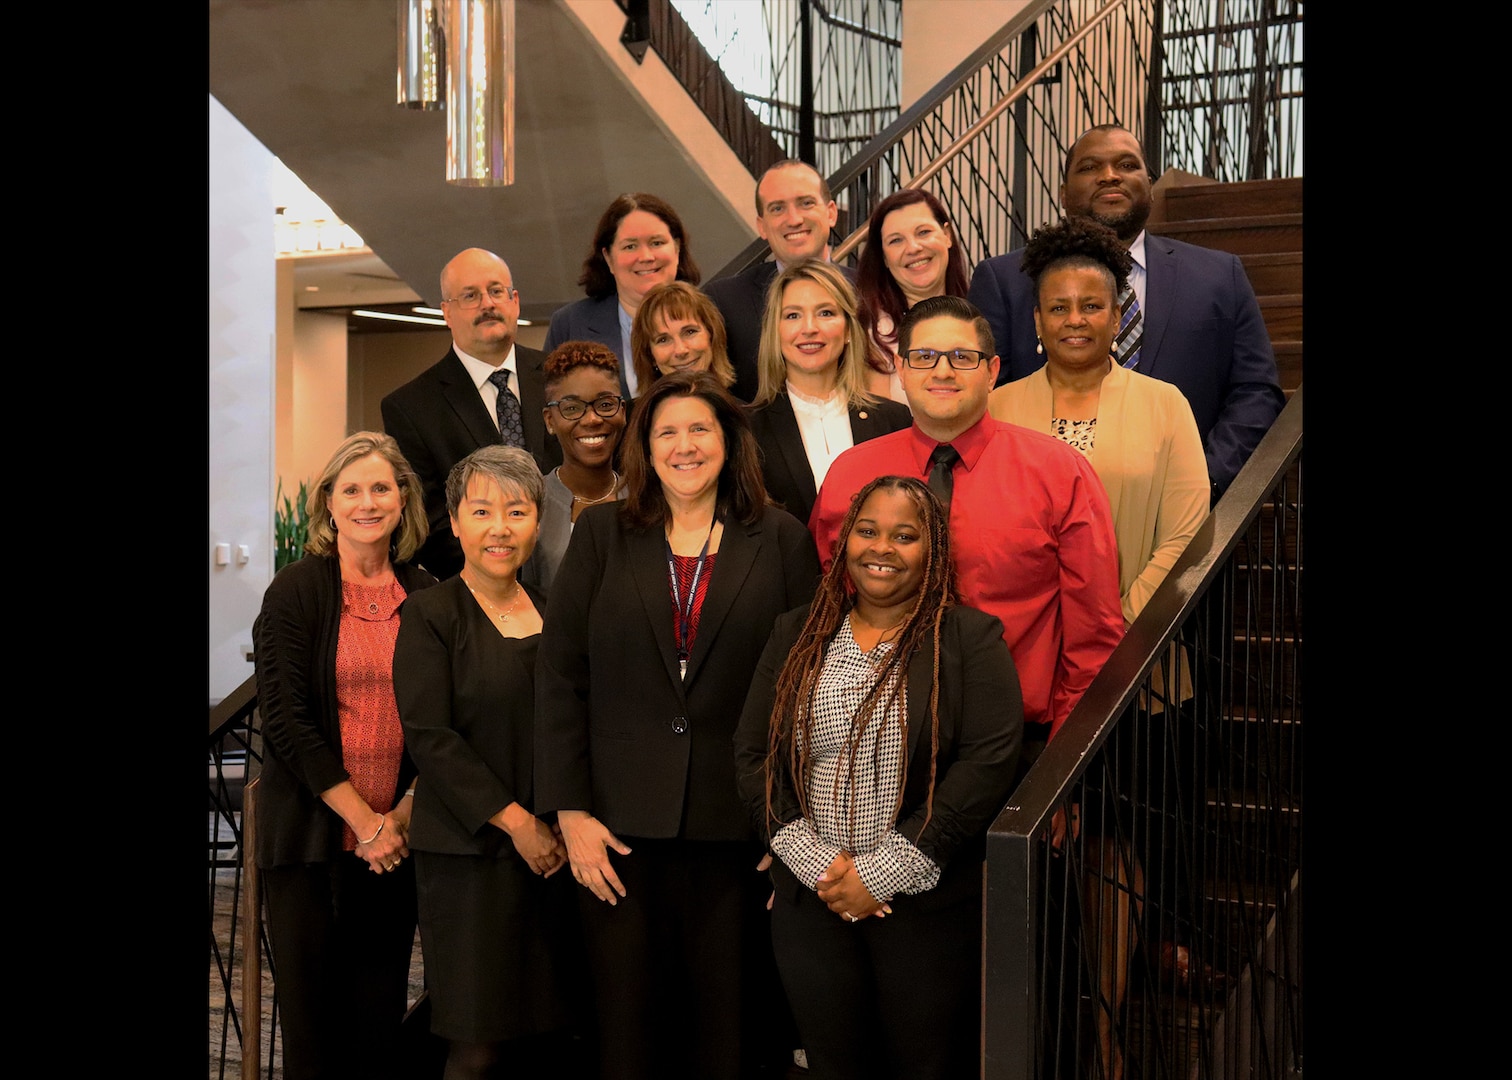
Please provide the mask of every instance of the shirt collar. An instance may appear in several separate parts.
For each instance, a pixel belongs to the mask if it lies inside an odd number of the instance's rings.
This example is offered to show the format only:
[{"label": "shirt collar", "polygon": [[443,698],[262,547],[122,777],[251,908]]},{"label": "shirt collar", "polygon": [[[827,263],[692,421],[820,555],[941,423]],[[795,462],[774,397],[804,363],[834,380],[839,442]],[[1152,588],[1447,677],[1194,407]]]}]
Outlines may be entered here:
[{"label": "shirt collar", "polygon": [[[499,369],[464,352],[454,342],[453,350],[466,368],[476,388],[480,390],[494,372]],[[516,372],[515,359],[515,346],[511,343],[511,347],[500,367],[512,373]]]},{"label": "shirt collar", "polygon": [[[956,438],[950,442],[960,455],[962,464],[969,470],[973,469],[991,441],[992,434],[1000,424],[985,413],[981,419]],[[910,428],[910,446],[919,474],[928,474],[930,456],[940,443],[924,433],[915,423]]]},{"label": "shirt collar", "polygon": [[1146,270],[1146,231],[1142,229],[1128,247],[1129,254],[1141,271]]}]

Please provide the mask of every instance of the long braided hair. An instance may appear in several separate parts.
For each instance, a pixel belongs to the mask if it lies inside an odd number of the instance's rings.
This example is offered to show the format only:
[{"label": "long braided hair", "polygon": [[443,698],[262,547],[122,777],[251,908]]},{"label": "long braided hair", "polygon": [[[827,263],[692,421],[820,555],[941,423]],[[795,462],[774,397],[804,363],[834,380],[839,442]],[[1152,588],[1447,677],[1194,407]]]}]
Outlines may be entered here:
[{"label": "long braided hair", "polygon": [[[827,648],[856,602],[845,555],[849,538],[862,506],[873,492],[881,490],[900,492],[916,506],[927,546],[921,585],[893,645],[875,669],[875,679],[854,716],[848,751],[848,831],[854,828],[856,791],[855,776],[857,749],[868,736],[880,747],[885,723],[871,724],[879,714],[884,717],[905,686],[907,666],[928,635],[935,647],[929,692],[930,764],[925,823],[931,817],[939,739],[938,703],[941,625],[946,608],[957,603],[955,573],[950,553],[947,514],[933,493],[918,479],[888,474],[869,482],[856,494],[841,525],[835,557],[821,581],[803,627],[777,679],[769,728],[765,775],[768,819],[777,821],[772,804],[775,777],[785,768],[793,778],[800,809],[810,819],[808,788],[814,767],[812,759],[814,702]],[[908,766],[907,718],[904,714],[905,736],[901,741],[900,780],[894,815],[901,807]]]}]

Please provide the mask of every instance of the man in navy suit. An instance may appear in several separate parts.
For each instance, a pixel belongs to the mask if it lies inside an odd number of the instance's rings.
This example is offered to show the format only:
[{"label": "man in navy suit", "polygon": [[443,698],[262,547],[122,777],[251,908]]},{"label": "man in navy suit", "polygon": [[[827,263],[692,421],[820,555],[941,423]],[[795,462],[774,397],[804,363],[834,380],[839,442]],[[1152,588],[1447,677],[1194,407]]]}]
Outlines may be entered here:
[{"label": "man in navy suit", "polygon": [[[710,282],[703,289],[719,309],[726,325],[728,355],[737,374],[732,393],[743,402],[751,402],[757,393],[760,338],[768,288],[782,267],[809,257],[829,258],[831,229],[836,225],[838,210],[827,182],[811,164],[786,158],[769,167],[758,181],[755,195],[757,232],[769,244],[775,261],[765,261],[738,274]],[[854,271],[841,267],[847,279],[854,280]]]},{"label": "man in navy suit", "polygon": [[445,483],[452,466],[479,447],[502,442],[529,449],[544,473],[562,462],[560,446],[545,429],[544,353],[515,345],[521,303],[508,265],[493,252],[471,247],[455,256],[441,271],[442,310],[454,343],[443,359],[385,397],[380,404],[385,431],[394,438],[422,484],[430,534],[415,559],[440,580],[460,572],[464,560],[446,510]]},{"label": "man in navy suit", "polygon": [[[1063,214],[1090,216],[1113,229],[1128,247],[1136,265],[1130,276],[1144,327],[1135,359],[1136,370],[1178,386],[1191,406],[1204,442],[1213,502],[1228,487],[1284,405],[1274,354],[1252,287],[1237,256],[1146,233],[1144,227],[1151,211],[1151,178],[1136,136],[1116,125],[1099,125],[1082,134],[1068,154],[1059,198]],[[1001,360],[1000,384],[1024,377],[1043,366],[1032,317],[1036,300],[1030,278],[1021,271],[1022,250],[984,260],[975,270],[968,295],[990,323]]]}]

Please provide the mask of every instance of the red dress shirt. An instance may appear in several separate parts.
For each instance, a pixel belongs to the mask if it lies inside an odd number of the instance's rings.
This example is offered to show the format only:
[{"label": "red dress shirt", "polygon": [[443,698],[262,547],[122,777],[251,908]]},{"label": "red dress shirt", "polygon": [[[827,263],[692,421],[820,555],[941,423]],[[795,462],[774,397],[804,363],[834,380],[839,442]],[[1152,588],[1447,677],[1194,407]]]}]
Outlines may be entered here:
[{"label": "red dress shirt", "polygon": [[[951,443],[962,456],[954,469],[950,529],[960,600],[1000,618],[1022,687],[1025,723],[1049,723],[1052,738],[1123,636],[1117,548],[1109,500],[1092,467],[1082,454],[1051,436],[985,417]],[[848,449],[830,466],[809,522],[824,566],[828,569],[842,520],[856,491],[882,474],[908,476],[927,482],[930,455],[938,444],[914,425]]]}]

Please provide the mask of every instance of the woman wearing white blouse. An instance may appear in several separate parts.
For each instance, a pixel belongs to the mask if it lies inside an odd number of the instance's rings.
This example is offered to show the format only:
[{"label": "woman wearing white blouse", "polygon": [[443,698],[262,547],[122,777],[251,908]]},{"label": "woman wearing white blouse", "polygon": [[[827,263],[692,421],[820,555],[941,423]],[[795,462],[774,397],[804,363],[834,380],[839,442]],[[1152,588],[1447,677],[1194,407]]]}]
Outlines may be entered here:
[{"label": "woman wearing white blouse", "polygon": [[762,455],[763,476],[772,499],[806,523],[819,488],[834,458],[853,445],[907,427],[912,419],[907,407],[875,396],[866,390],[867,359],[874,348],[861,326],[854,290],[834,264],[811,258],[788,266],[772,281],[764,316],[758,365],[759,383],[750,418]]},{"label": "woman wearing white blouse", "polygon": [[982,873],[986,830],[1010,794],[1022,740],[1022,701],[1016,673],[996,618],[956,602],[945,514],[934,497],[919,480],[885,475],[863,486],[841,528],[838,552],[812,604],[779,617],[757,669],[734,741],[739,792],[773,851],[772,939],[780,972],[813,1077],[930,1080],[976,1075],[979,1040]]}]

